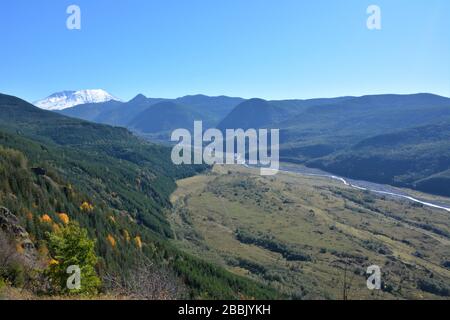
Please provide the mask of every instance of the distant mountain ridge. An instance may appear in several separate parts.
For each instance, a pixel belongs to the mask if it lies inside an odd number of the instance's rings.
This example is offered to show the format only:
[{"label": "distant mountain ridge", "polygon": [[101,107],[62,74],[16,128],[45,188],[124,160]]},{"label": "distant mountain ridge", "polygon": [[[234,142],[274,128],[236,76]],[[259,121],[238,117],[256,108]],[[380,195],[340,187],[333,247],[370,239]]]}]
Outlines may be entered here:
[{"label": "distant mountain ridge", "polygon": [[372,181],[380,183],[414,188],[423,191],[436,194],[450,196],[450,138],[450,121],[443,121],[442,123],[400,130],[395,132],[383,134],[365,139],[350,147],[322,158],[311,160],[308,165],[326,170],[344,176],[362,180]]},{"label": "distant mountain ridge", "polygon": [[152,105],[136,116],[128,123],[128,127],[134,130],[148,134],[167,133],[165,137],[169,138],[172,131],[179,128],[192,128],[195,121],[204,119],[204,117],[197,111],[174,102],[170,101],[163,101]]},{"label": "distant mountain ridge", "polygon": [[[141,94],[139,94],[127,102],[108,101],[101,103],[92,103],[79,105],[59,111],[61,114],[90,121],[117,126],[127,127],[132,130],[137,129],[140,133],[147,134],[161,134],[161,126],[153,120],[152,111],[155,112],[154,116],[162,121],[166,121],[156,112],[162,112],[168,117],[180,119],[184,117],[187,120],[202,120],[208,126],[214,127],[215,125],[245,99],[224,96],[212,97],[204,95],[194,95],[182,97],[174,99],[154,98],[149,98]],[[169,108],[171,112],[166,112],[161,106],[165,106]],[[153,108],[154,105],[168,102],[156,108]],[[146,125],[141,119],[148,119]],[[167,131],[167,125],[162,131]],[[170,123],[170,118],[166,120]]]},{"label": "distant mountain ridge", "polygon": [[426,93],[401,95],[392,94],[300,100],[281,100],[245,99],[224,97],[188,96],[176,99],[155,99],[139,95],[127,103],[108,102],[77,106],[60,112],[64,114],[92,121],[126,127],[152,140],[169,142],[170,131],[179,128],[192,129],[193,120],[202,120],[205,128],[216,127],[223,131],[227,129],[271,128],[280,129],[280,156],[282,161],[301,163],[311,167],[318,167],[333,173],[348,177],[418,189],[427,192],[450,196],[450,189],[444,186],[450,181],[450,155],[448,151],[448,130],[450,123],[450,98]]},{"label": "distant mountain ridge", "polygon": [[219,129],[223,130],[230,128],[240,128],[246,130],[250,128],[258,128],[275,123],[287,118],[289,113],[287,109],[280,107],[265,100],[255,98],[243,102],[236,107],[218,126]]}]

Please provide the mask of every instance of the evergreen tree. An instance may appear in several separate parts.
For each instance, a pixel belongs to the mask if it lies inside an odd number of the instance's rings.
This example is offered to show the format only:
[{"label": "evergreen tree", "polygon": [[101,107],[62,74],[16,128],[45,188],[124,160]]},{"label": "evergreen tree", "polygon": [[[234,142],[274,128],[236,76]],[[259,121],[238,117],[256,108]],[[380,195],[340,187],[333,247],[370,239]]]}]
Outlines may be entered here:
[{"label": "evergreen tree", "polygon": [[[65,294],[93,294],[97,293],[101,282],[95,270],[95,266],[97,262],[97,258],[95,254],[95,242],[89,238],[86,230],[81,228],[77,223],[72,222],[49,235],[49,246],[50,254],[53,258],[48,269],[48,274],[52,288],[55,292]],[[70,290],[67,286],[67,281],[70,276],[67,271],[70,266],[79,266],[81,273],[81,288]]]}]

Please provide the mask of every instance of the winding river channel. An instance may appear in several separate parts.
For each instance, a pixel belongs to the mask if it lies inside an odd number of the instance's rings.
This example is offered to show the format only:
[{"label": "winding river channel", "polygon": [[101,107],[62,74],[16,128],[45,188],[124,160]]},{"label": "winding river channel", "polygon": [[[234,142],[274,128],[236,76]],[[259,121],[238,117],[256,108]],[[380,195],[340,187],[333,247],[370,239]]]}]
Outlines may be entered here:
[{"label": "winding river channel", "polygon": [[350,179],[334,175],[319,169],[310,168],[303,166],[293,166],[286,164],[281,164],[279,172],[295,173],[303,176],[318,177],[326,178],[338,181],[345,185],[359,190],[371,192],[378,194],[404,199],[421,204],[425,206],[443,210],[450,212],[450,205],[448,204],[440,203],[436,201],[426,200],[421,199],[412,196],[405,191],[392,186],[374,183],[366,181]]}]

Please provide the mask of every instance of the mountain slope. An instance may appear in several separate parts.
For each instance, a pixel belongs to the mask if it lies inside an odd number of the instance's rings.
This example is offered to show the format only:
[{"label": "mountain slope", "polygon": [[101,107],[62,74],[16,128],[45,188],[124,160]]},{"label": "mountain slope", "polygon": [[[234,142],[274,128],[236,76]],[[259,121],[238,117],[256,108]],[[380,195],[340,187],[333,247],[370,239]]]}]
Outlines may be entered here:
[{"label": "mountain slope", "polygon": [[140,113],[144,111],[154,104],[164,101],[166,99],[156,98],[148,98],[141,94],[139,94],[131,100],[121,105],[114,108],[108,108],[97,117],[95,121],[101,123],[119,126],[127,127],[128,123],[133,119]]},{"label": "mountain slope", "polygon": [[68,108],[60,111],[61,114],[85,120],[106,124],[125,127],[136,115],[145,110],[153,104],[163,101],[165,99],[152,98],[148,98],[141,94],[139,94],[128,102],[109,101],[102,103],[95,103],[83,104]]},{"label": "mountain slope", "polygon": [[[129,101],[124,103],[112,101],[102,103],[84,104],[62,110],[60,113],[65,115],[95,122],[117,126],[130,127],[134,125],[129,123],[140,118],[139,114],[146,111],[150,107],[161,102],[169,102],[184,106],[185,110],[183,113],[191,119],[193,115],[199,119],[203,119],[214,126],[224,117],[237,105],[245,99],[239,98],[235,98],[223,96],[217,97],[211,97],[203,95],[186,96],[175,99],[148,98],[141,94]],[[167,118],[165,120],[170,121],[170,114],[166,114]],[[189,116],[187,112],[191,112],[194,114]],[[148,112],[143,116],[149,117]]]},{"label": "mountain slope", "polygon": [[336,98],[311,99],[307,100],[274,100],[268,101],[256,98],[244,101],[237,105],[221,122],[218,127],[222,129],[227,128],[256,128],[254,129],[271,127],[278,128],[282,128],[286,126],[281,123],[295,117],[311,108],[312,109],[327,105],[343,102],[351,99],[354,97],[340,97]]},{"label": "mountain slope", "polygon": [[445,119],[450,120],[450,99],[430,94],[417,94],[413,95],[389,95],[367,96],[352,98],[333,104],[327,104],[316,107],[311,107],[288,120],[273,125],[281,129],[282,157],[291,161],[302,161],[323,156],[349,147],[364,139],[389,132],[432,124],[438,124]]},{"label": "mountain slope", "polygon": [[175,99],[174,103],[175,102],[190,107],[197,112],[207,117],[212,119],[215,125],[217,124],[237,106],[246,99],[241,98],[222,96],[215,97],[211,97],[204,95],[191,95]]},{"label": "mountain slope", "polygon": [[102,119],[102,115],[107,112],[115,110],[122,107],[125,103],[113,100],[111,101],[95,103],[82,104],[62,110],[59,110],[59,113],[71,117],[81,119],[94,122],[101,123],[105,123]]},{"label": "mountain slope", "polygon": [[381,134],[387,131],[424,125],[428,123],[436,123],[445,118],[450,118],[450,99],[430,94],[416,94],[414,95],[389,95],[367,96],[352,98],[341,102],[323,105],[319,107],[311,107],[289,120],[283,122],[278,125],[289,132],[298,134],[300,136],[304,133],[313,133],[317,136],[341,136],[350,142],[377,134]]},{"label": "mountain slope", "polygon": [[310,161],[308,165],[321,168],[328,171],[352,178],[412,188],[431,193],[450,196],[450,181],[448,173],[450,169],[450,121],[443,124],[423,126],[368,138],[358,143],[350,148],[324,158]]},{"label": "mountain slope", "polygon": [[[40,252],[46,252],[46,233],[52,231],[61,221],[59,212],[65,212],[72,219],[88,230],[90,237],[96,239],[96,251],[100,258],[97,268],[99,275],[115,273],[126,275],[141,261],[143,255],[161,268],[178,275],[180,281],[184,281],[189,290],[188,297],[197,298],[206,296],[217,299],[236,299],[241,293],[265,299],[278,297],[275,291],[248,280],[234,276],[222,269],[180,252],[166,241],[164,237],[158,236],[142,224],[136,222],[127,211],[115,210],[107,205],[107,195],[98,190],[99,183],[95,179],[101,179],[103,171],[98,171],[97,177],[77,169],[76,173],[84,178],[79,182],[68,174],[69,181],[61,177],[61,165],[78,165],[78,160],[71,160],[65,163],[66,159],[54,155],[61,154],[60,150],[13,135],[0,133],[0,178],[0,204],[9,208],[19,219],[22,225],[26,227]],[[29,154],[28,158],[18,151],[8,148],[4,150],[3,145],[13,146],[19,149],[23,147]],[[89,212],[84,211],[80,205],[83,200],[93,205]],[[87,193],[83,192],[87,183],[95,188]],[[45,162],[40,162],[49,153],[53,156]],[[115,174],[109,170],[103,174],[110,176]],[[42,167],[32,169],[37,163]],[[45,215],[47,220],[42,220]]]},{"label": "mountain slope", "polygon": [[104,102],[112,100],[119,100],[107,92],[101,89],[92,89],[90,90],[68,91],[64,91],[55,93],[44,99],[34,102],[36,106],[42,109],[51,110],[61,110],[75,106],[80,104],[91,103],[97,103]]},{"label": "mountain slope", "polygon": [[[4,205],[20,218],[39,245],[45,245],[45,232],[49,230],[41,218],[47,213],[46,221],[58,221],[58,212],[66,212],[70,218],[79,222],[97,242],[96,249],[101,258],[98,267],[100,271],[115,272],[126,275],[132,265],[142,254],[162,267],[171,269],[188,287],[190,297],[236,298],[241,294],[262,298],[277,297],[276,291],[251,281],[232,275],[224,270],[180,252],[166,240],[173,234],[165,216],[166,210],[170,208],[169,196],[175,188],[175,179],[193,174],[202,167],[175,167],[170,160],[170,149],[149,144],[138,139],[126,130],[69,118],[55,113],[41,110],[16,97],[0,95],[0,149],[1,161],[0,205]],[[92,204],[83,206],[82,201]]]},{"label": "mountain slope", "polygon": [[288,109],[277,106],[265,100],[255,98],[245,101],[240,104],[226,117],[222,120],[218,126],[218,128],[222,130],[231,129],[239,129],[260,128],[266,125],[270,125],[278,122],[286,118],[290,113]]},{"label": "mountain slope", "polygon": [[450,167],[449,147],[450,99],[432,94],[414,94],[412,95],[382,95],[328,99],[277,101],[267,101],[255,99],[244,102],[234,109],[222,122],[219,127],[223,130],[227,128],[280,128],[280,155],[282,160],[302,163],[347,177],[413,188],[437,194],[450,196],[450,190],[447,186]]},{"label": "mountain slope", "polygon": [[170,140],[170,133],[176,129],[181,128],[192,129],[195,120],[204,120],[207,125],[211,121],[191,108],[169,101],[165,102],[161,102],[153,105],[144,111],[140,113],[128,123],[128,127],[143,133],[154,134],[154,133],[165,134],[166,138],[165,140]]},{"label": "mountain slope", "polygon": [[[60,170],[72,177],[79,177],[78,171],[86,172],[93,176],[97,176],[108,167],[109,175],[102,178],[100,191],[105,194],[117,194],[116,199],[108,197],[118,210],[128,210],[132,207],[136,210],[137,218],[146,223],[148,227],[163,233],[170,234],[170,230],[162,215],[162,209],[168,202],[166,194],[175,188],[174,178],[186,168],[177,167],[166,161],[170,154],[168,149],[154,145],[143,143],[125,129],[107,126],[70,118],[48,111],[41,110],[15,97],[0,95],[0,122],[2,130],[43,143],[48,147],[55,147],[54,154],[39,155],[42,160],[57,161],[57,157],[61,152],[64,157],[59,160],[63,163],[69,160],[69,164]],[[140,185],[130,188],[122,182],[132,177],[140,180]],[[93,192],[93,184],[85,180],[86,191]],[[143,190],[152,196],[145,199],[141,194]],[[29,150],[23,149],[23,153],[27,154]]]}]

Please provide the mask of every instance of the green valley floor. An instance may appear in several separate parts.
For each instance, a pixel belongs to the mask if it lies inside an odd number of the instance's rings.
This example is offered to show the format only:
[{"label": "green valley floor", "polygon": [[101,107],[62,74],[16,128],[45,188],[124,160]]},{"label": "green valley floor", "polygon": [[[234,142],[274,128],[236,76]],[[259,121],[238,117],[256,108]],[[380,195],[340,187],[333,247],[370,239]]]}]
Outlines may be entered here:
[{"label": "green valley floor", "polygon": [[[281,173],[272,177],[262,177],[257,170],[233,166],[215,166],[211,172],[178,181],[178,188],[171,198],[174,208],[169,217],[176,236],[174,242],[188,252],[223,266],[235,274],[243,275],[269,285],[292,297],[302,299],[450,299],[450,213],[444,210],[430,208],[408,201],[356,190],[332,180],[315,177],[306,177],[288,173]],[[382,290],[368,290],[366,282],[366,269],[372,265],[380,266],[382,274]],[[427,195],[415,193],[425,199]],[[449,199],[442,198],[443,203]]]}]

